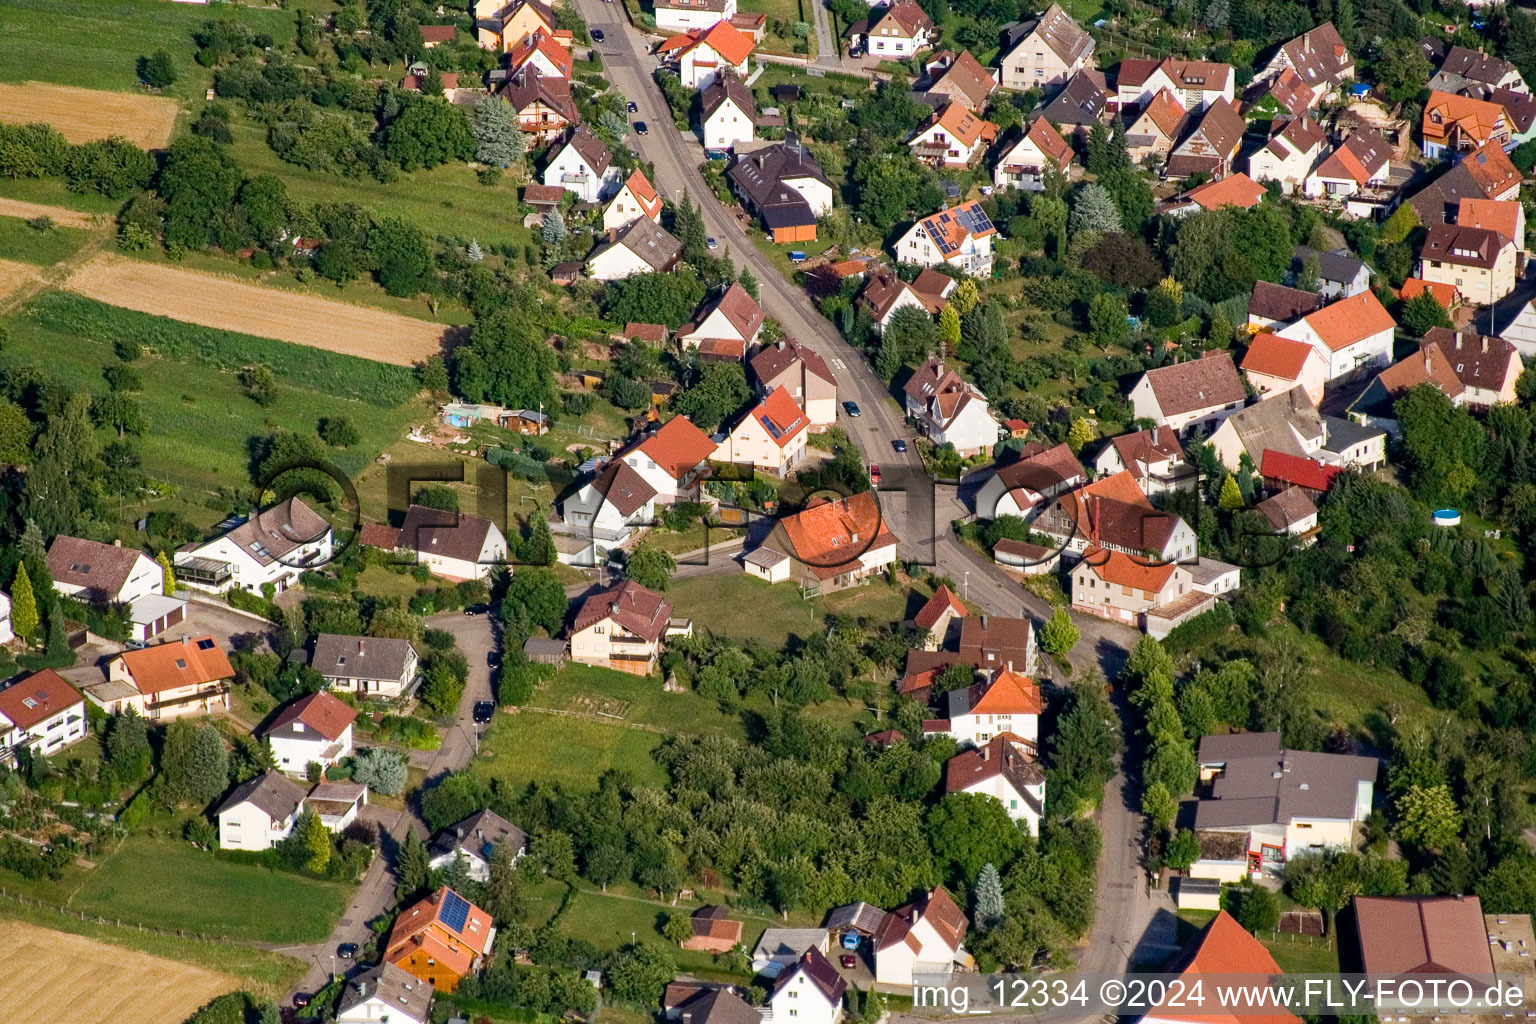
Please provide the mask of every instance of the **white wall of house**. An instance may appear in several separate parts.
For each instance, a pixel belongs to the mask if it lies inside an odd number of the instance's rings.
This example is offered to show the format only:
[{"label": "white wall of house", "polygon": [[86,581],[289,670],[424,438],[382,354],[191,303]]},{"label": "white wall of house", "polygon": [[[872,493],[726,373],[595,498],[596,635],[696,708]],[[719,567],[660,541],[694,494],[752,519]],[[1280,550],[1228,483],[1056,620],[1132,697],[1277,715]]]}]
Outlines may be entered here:
[{"label": "white wall of house", "polygon": [[[269,743],[275,761],[279,769],[290,774],[304,774],[309,763],[318,763],[327,768],[338,763],[353,753],[353,727],[350,723],[337,741],[329,741],[321,734],[300,722],[293,725],[304,730],[302,736],[269,736]],[[337,752],[328,758],[326,753],[335,744]]]},{"label": "white wall of house", "polygon": [[992,417],[985,402],[972,399],[947,423],[934,425],[927,435],[937,444],[951,443],[962,456],[968,456],[988,451],[999,439],[999,425]]},{"label": "white wall of house", "polygon": [[657,6],[654,11],[656,28],[660,33],[683,34],[693,30],[705,31],[722,19],[729,20],[736,12],[736,0],[728,0],[725,13],[705,9],[693,10]]},{"label": "white wall of house", "polygon": [[1336,351],[1331,349],[1303,318],[1275,332],[1282,337],[1305,342],[1313,347],[1325,361],[1328,381],[1346,376],[1361,368],[1382,369],[1391,364],[1394,333],[1393,328],[1388,328]]},{"label": "white wall of house", "polygon": [[646,260],[623,244],[615,244],[607,247],[588,260],[586,267],[588,277],[598,281],[609,281],[622,279],[637,274],[652,272],[654,268]]},{"label": "white wall of house", "polygon": [[801,430],[781,447],[754,416],[748,414],[731,431],[717,449],[713,458],[718,461],[752,465],[774,475],[783,476],[802,460],[808,442],[809,430]]},{"label": "white wall of house", "polygon": [[995,736],[1004,732],[1009,732],[1031,742],[1038,741],[1038,716],[1033,714],[1000,715],[968,713],[951,718],[948,732],[960,745],[983,746]]},{"label": "white wall of house", "polygon": [[[116,594],[106,595],[109,601],[130,603],[144,596],[163,593],[164,577],[163,569],[158,562],[142,553],[137,556],[125,582]],[[88,593],[90,588],[56,581],[55,588],[61,595],[74,596]]]},{"label": "white wall of house", "polygon": [[545,185],[559,186],[577,195],[582,202],[597,203],[621,187],[620,172],[616,165],[611,164],[602,175],[596,173],[573,145],[567,144],[550,162],[543,174],[542,180]]},{"label": "white wall of house", "polygon": [[494,563],[506,561],[508,549],[504,535],[493,523],[488,530],[476,560],[472,561],[425,552],[416,552],[416,563],[427,566],[433,575],[453,580],[483,579],[488,576]]},{"label": "white wall of house", "polygon": [[843,1014],[841,1002],[829,1001],[824,993],[803,971],[789,968],[795,972],[782,987],[775,989],[767,1002],[776,1024],[791,1020],[795,1024],[836,1024]]},{"label": "white wall of house", "polygon": [[811,177],[795,177],[783,179],[782,183],[798,192],[810,207],[815,215],[822,216],[832,209],[834,194],[832,187],[826,183]]},{"label": "white wall of house", "polygon": [[274,821],[262,810],[253,803],[247,801],[221,811],[218,816],[220,848],[259,851],[269,849],[288,836],[292,829],[298,812],[284,820]]},{"label": "white wall of house", "polygon": [[940,252],[920,224],[914,224],[895,245],[894,254],[898,261],[930,267],[946,262],[974,276],[985,277],[990,275],[993,257],[992,246],[993,236],[989,235],[982,237],[967,236],[960,246],[952,253],[946,255]]},{"label": "white wall of house", "polygon": [[419,1020],[403,1011],[400,1006],[386,1002],[375,993],[339,1015],[336,1019],[336,1024],[426,1024],[426,1020]]},{"label": "white wall of house", "polygon": [[[1291,147],[1282,139],[1257,150],[1248,160],[1248,176],[1257,182],[1278,181],[1284,193],[1289,194],[1309,180],[1308,175],[1316,160],[1320,146],[1315,146],[1307,151]],[[1281,150],[1281,155],[1274,152],[1277,148]]]},{"label": "white wall of house", "polygon": [[25,747],[45,756],[50,756],[84,737],[87,733],[85,700],[82,699],[27,729],[18,728],[4,716],[0,716],[0,750]]},{"label": "white wall of house", "polygon": [[679,62],[680,79],[683,85],[693,90],[702,90],[714,83],[723,68],[731,68],[738,76],[745,80],[748,76],[747,70],[750,59],[745,57],[739,65],[733,65],[709,44],[701,42],[684,52]]},{"label": "white wall of house", "polygon": [[955,953],[940,937],[932,925],[925,919],[920,919],[910,930],[908,937],[918,943],[915,950],[905,942],[899,942],[877,952],[875,958],[875,974],[877,983],[911,986],[915,974],[947,973],[951,968]]},{"label": "white wall of house", "polygon": [[711,150],[729,150],[738,142],[752,142],[755,138],[755,127],[752,117],[729,99],[717,107],[704,122],[704,147]]},{"label": "white wall of house", "polygon": [[1144,375],[1133,387],[1128,396],[1136,417],[1151,419],[1159,426],[1166,425],[1179,434],[1196,425],[1200,425],[1208,436],[1231,414],[1241,409],[1242,403],[1231,403],[1200,408],[1177,414],[1165,415],[1157,400],[1149,378]]},{"label": "white wall of house", "polygon": [[[1032,835],[1038,835],[1040,816],[1021,792],[1001,773],[988,779],[979,781],[964,789],[964,793],[990,796],[1002,804],[1012,821],[1024,823]],[[1036,807],[1043,807],[1045,798],[1045,787],[1043,781],[1037,786],[1029,787],[1028,796],[1034,799]]]},{"label": "white wall of house", "polygon": [[654,222],[659,220],[659,206],[657,215],[652,217],[644,206],[626,185],[613,198],[604,210],[602,224],[604,231],[619,231],[642,217],[646,217]]}]

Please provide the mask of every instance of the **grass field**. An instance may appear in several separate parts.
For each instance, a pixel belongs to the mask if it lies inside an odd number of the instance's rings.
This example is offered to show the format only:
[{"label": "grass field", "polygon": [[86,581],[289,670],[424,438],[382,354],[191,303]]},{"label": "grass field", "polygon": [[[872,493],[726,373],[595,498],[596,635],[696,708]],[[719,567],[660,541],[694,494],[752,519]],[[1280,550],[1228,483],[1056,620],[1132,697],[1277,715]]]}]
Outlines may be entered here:
[{"label": "grass field", "polygon": [[25,1006],[25,1019],[34,1024],[73,1024],[78,1021],[113,1021],[117,1024],[161,1024],[183,1020],[209,999],[240,987],[238,978],[16,921],[0,921],[0,1004],[19,1016]]},{"label": "grass field", "polygon": [[195,63],[192,32],[206,20],[224,17],[236,18],[254,31],[268,33],[280,42],[292,40],[294,29],[293,13],[275,8],[186,5],[155,0],[93,0],[87,5],[63,0],[0,0],[0,78],[9,81],[44,81],[102,90],[138,90],[137,59],[164,48],[172,57],[180,78],[167,91],[176,98],[200,97],[212,75]]},{"label": "grass field", "polygon": [[[739,11],[745,14],[765,14],[768,20],[765,30],[763,49],[772,53],[793,54],[795,39],[792,32],[794,22],[803,21],[812,28],[805,40],[809,46],[809,53],[813,58],[818,52],[818,42],[814,29],[814,16],[810,4],[821,0],[740,0]],[[782,34],[775,33],[775,21],[784,22]]]},{"label": "grass field", "polygon": [[594,789],[599,776],[612,767],[631,772],[638,784],[664,785],[666,774],[650,755],[663,738],[662,733],[532,711],[502,716],[489,728],[481,747],[482,756],[474,762],[473,773],[482,778],[497,777],[519,788],[534,780],[547,784],[560,783],[577,790]]},{"label": "grass field", "polygon": [[[232,335],[219,339],[210,330],[184,358],[147,356],[138,363],[146,390],[138,397],[150,429],[140,442],[147,472],[205,489],[249,483],[248,440],[266,431],[269,421],[297,430],[314,429],[321,416],[349,416],[364,437],[361,445],[345,450],[333,450],[332,459],[353,476],[402,435],[410,423],[427,417],[427,410],[413,400],[392,407],[339,396],[347,391],[348,363],[339,364],[331,374],[310,361],[316,351]],[[101,369],[116,362],[112,343],[125,321],[116,316],[76,318],[75,303],[85,302],[85,315],[111,309],[68,296],[46,295],[7,322],[10,333],[0,364],[37,364],[69,386],[98,393],[105,390]],[[263,409],[244,394],[233,367],[216,364],[220,340],[227,340],[233,357],[245,348],[248,358],[264,361],[260,345],[280,356],[292,348],[293,365],[272,364],[280,382],[275,403]],[[359,372],[390,368],[355,360]],[[126,318],[153,321],[138,314],[123,313]]]},{"label": "grass field", "polygon": [[[827,613],[850,614],[876,624],[896,622],[910,615],[929,594],[913,597],[880,579],[812,601],[803,600],[797,587],[789,583],[771,584],[744,574],[701,576],[674,581],[666,596],[674,603],[674,615],[706,623],[713,633],[739,642],[759,644],[777,649],[783,646],[787,636],[805,637],[818,630]],[[750,614],[720,616],[720,608],[750,609]]]},{"label": "grass field", "polygon": [[0,121],[21,124],[44,122],[53,126],[69,141],[76,144],[119,136],[144,149],[163,149],[170,139],[180,108],[173,98],[143,94],[113,93],[42,82],[29,81],[20,83],[0,83]]},{"label": "grass field", "polygon": [[42,231],[29,227],[23,219],[0,215],[0,260],[15,261],[48,267],[67,258],[82,247],[90,237],[82,229],[56,226]]},{"label": "grass field", "polygon": [[[0,201],[6,216],[23,216],[20,212],[11,212],[17,203],[34,205],[60,223],[67,221],[60,211],[72,211],[77,214],[106,218],[102,223],[108,226],[122,203],[96,193],[82,194],[71,192],[62,178],[0,178]],[[90,217],[81,217],[79,226],[90,226]]]},{"label": "grass field", "polygon": [[742,733],[738,720],[721,714],[715,702],[691,693],[665,693],[656,677],[641,677],[605,668],[569,663],[551,679],[542,683],[531,706],[589,715],[613,716],[610,722],[598,723],[620,729],[627,725],[647,725],[670,732],[696,734],[719,734],[740,737]]}]

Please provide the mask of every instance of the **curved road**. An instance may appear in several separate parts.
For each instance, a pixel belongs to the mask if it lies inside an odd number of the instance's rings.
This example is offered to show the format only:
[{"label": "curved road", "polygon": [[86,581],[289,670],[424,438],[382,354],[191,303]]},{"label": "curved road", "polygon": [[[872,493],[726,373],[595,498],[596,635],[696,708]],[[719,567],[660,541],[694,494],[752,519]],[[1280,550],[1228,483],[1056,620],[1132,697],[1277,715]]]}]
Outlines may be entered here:
[{"label": "curved road", "polygon": [[[646,120],[655,129],[632,140],[644,159],[653,164],[657,180],[653,184],[668,198],[678,201],[686,190],[699,205],[708,232],[729,246],[738,264],[749,266],[760,285],[760,304],[781,322],[786,334],[811,345],[824,356],[837,379],[840,400],[857,401],[864,415],[841,423],[868,460],[880,464],[889,482],[893,467],[905,468],[911,480],[924,472],[917,452],[895,454],[890,441],[910,435],[901,409],[863,357],[747,237],[734,215],[719,203],[697,169],[705,157],[696,137],[676,131],[670,110],[651,75],[655,63],[644,36],[627,23],[622,5],[594,0],[572,0],[591,28],[601,29],[606,37],[599,46],[608,79],[619,94],[637,103],[635,119]],[[1144,884],[1139,850],[1142,821],[1138,795],[1123,773],[1110,783],[1099,819],[1104,839],[1098,879],[1098,911],[1079,969],[1107,973],[1125,970],[1153,915]],[[1051,615],[1051,607],[1006,576],[992,561],[960,543],[946,526],[967,511],[956,489],[940,487],[931,524],[926,515],[909,519],[901,503],[888,494],[881,504],[900,540],[901,557],[921,560],[931,552],[938,570],[960,582],[967,600],[999,615],[1028,615],[1038,622]],[[1130,629],[1092,617],[1075,616],[1082,635],[1077,651],[1084,663],[1096,663],[1111,679],[1138,635]]]}]

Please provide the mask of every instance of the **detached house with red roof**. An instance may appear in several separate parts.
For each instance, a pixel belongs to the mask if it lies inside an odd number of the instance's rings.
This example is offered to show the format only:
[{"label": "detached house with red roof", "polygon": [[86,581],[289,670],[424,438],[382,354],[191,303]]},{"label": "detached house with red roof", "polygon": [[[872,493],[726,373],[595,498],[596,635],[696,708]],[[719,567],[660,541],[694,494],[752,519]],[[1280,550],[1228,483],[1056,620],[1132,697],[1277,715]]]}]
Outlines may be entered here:
[{"label": "detached house with red roof", "polygon": [[576,195],[581,202],[597,203],[617,192],[621,186],[620,171],[606,145],[585,125],[577,125],[556,148],[542,175],[544,185],[559,186]]},{"label": "detached house with red roof", "polygon": [[1304,186],[1327,141],[1327,135],[1316,120],[1304,116],[1287,120],[1273,132],[1267,144],[1248,158],[1248,175],[1258,182],[1279,181],[1283,193],[1289,194]]},{"label": "detached house with red roof", "polygon": [[[1283,973],[1268,950],[1225,910],[1219,910],[1216,916],[1164,971],[1182,977],[1187,988],[1203,975],[1213,975],[1219,981],[1243,974],[1253,984],[1265,977],[1277,976]],[[1140,1020],[1140,1024],[1301,1024],[1300,1018],[1284,1009],[1250,1012],[1198,1012],[1185,1005],[1162,1005],[1147,1012]]]},{"label": "detached house with red roof", "polygon": [[1043,708],[1039,687],[1031,678],[1022,674],[1023,665],[1018,672],[1010,668],[985,669],[983,681],[947,693],[946,718],[927,721],[924,726],[925,733],[948,735],[963,746],[982,746],[1001,733],[1009,733],[1033,749],[1038,741],[1038,720]]},{"label": "detached house with red roof", "polygon": [[566,564],[595,565],[612,549],[627,544],[636,533],[645,529],[654,521],[657,490],[628,458],[613,458],[598,469],[595,475],[581,484],[562,501],[560,508],[561,522],[555,532],[574,537],[577,542],[569,552],[560,553],[570,559]]},{"label": "detached house with red roof", "polygon": [[1421,120],[1422,146],[1425,155],[1431,159],[1444,159],[1475,150],[1489,142],[1501,147],[1510,140],[1513,130],[1509,116],[1500,104],[1472,97],[1433,91],[1425,104]]},{"label": "detached house with red roof", "polygon": [[712,458],[717,461],[746,465],[783,478],[803,459],[810,432],[809,418],[785,388],[781,386],[771,391],[734,426],[719,443]]},{"label": "detached house with red roof", "polygon": [[967,382],[936,357],[929,357],[905,384],[906,414],[915,420],[923,434],[936,445],[951,444],[962,457],[989,454],[999,438],[999,425],[992,415],[985,395],[973,385]]},{"label": "detached house with red roof", "polygon": [[1167,425],[1119,436],[1112,439],[1099,454],[1095,462],[1095,469],[1100,478],[1127,471],[1148,497],[1194,486],[1196,473],[1186,460],[1184,452],[1175,432]]},{"label": "detached house with red roof", "polygon": [[913,628],[928,634],[922,649],[935,652],[944,647],[951,631],[958,633],[958,622],[968,614],[964,605],[947,585],[941,584],[930,599],[914,617]]},{"label": "detached house with red roof", "polygon": [[1235,74],[1231,64],[1168,58],[1162,61],[1128,58],[1121,61],[1116,81],[1116,97],[1120,112],[1125,113],[1142,110],[1162,89],[1171,90],[1188,112],[1196,116],[1218,100],[1224,100],[1230,105],[1234,98]]},{"label": "detached house with red roof", "polygon": [[87,685],[84,690],[89,698],[109,713],[120,713],[130,706],[145,719],[164,720],[190,715],[211,713],[216,707],[228,708],[231,681],[235,673],[226,655],[212,635],[206,636],[185,636],[179,640],[121,652],[108,663],[108,678],[104,681]]},{"label": "detached house with red roof", "polygon": [[1367,290],[1332,303],[1275,331],[1280,337],[1305,342],[1317,350],[1328,362],[1327,379],[1333,381],[1361,372],[1384,367],[1390,363],[1396,323],[1372,291]]},{"label": "detached house with red roof", "polygon": [[616,457],[637,473],[655,492],[655,503],[665,505],[698,500],[701,482],[708,476],[708,461],[715,451],[715,442],[685,416],[675,416],[665,424],[621,450]]},{"label": "detached house with red roof", "polygon": [[603,210],[602,227],[605,232],[620,231],[641,217],[659,225],[663,201],[642,171],[636,168]]},{"label": "detached house with red roof", "polygon": [[665,40],[655,51],[659,57],[676,63],[681,83],[689,89],[699,90],[707,88],[727,69],[745,81],[749,74],[749,58],[755,47],[754,41],[727,21],[716,21],[709,29],[691,31]]},{"label": "detached house with red roof", "polygon": [[793,581],[802,589],[822,596],[856,585],[896,561],[896,538],[885,522],[872,492],[863,492],[833,501],[818,500],[798,513],[780,519],[762,545],[745,556],[746,572],[772,582]]},{"label": "detached house with red roof", "polygon": [[1496,404],[1514,404],[1518,398],[1515,385],[1524,367],[1517,347],[1506,339],[1434,328],[1425,335],[1421,349],[1377,374],[1348,412],[1357,420],[1395,428],[1394,402],[1419,384],[1429,384],[1443,391],[1455,406],[1483,413]]},{"label": "detached house with red roof", "polygon": [[985,278],[992,276],[993,240],[997,230],[977,201],[971,200],[919,220],[894,244],[893,255],[899,261],[930,267],[945,264],[976,277]]},{"label": "detached house with red roof", "polygon": [[970,922],[944,887],[938,887],[912,903],[885,914],[873,937],[876,984],[910,986],[918,976],[947,976],[970,959],[962,944]]},{"label": "detached house with red roof", "polygon": [[404,911],[397,917],[384,946],[381,962],[394,964],[442,992],[453,993],[464,977],[479,969],[491,950],[496,932],[491,915],[445,886]]},{"label": "detached house with red roof", "polygon": [[1066,443],[1049,448],[1038,444],[1029,444],[1022,449],[1016,461],[999,465],[978,491],[975,501],[978,516],[986,521],[1006,515],[1031,517],[1039,511],[1045,501],[1088,482],[1086,472]]},{"label": "detached house with red roof", "polygon": [[1240,172],[1216,180],[1204,183],[1157,207],[1155,212],[1176,217],[1180,217],[1205,210],[1217,210],[1229,207],[1248,209],[1258,205],[1267,194],[1266,188],[1256,182],[1247,175]]},{"label": "detached house with red roof", "polygon": [[1094,547],[1087,550],[1072,572],[1072,606],[1075,610],[1146,630],[1151,636],[1165,636],[1172,626],[1206,610],[1214,604],[1215,598],[1196,590],[1190,569],[1175,562],[1153,562],[1121,552]]},{"label": "detached house with red roof", "polygon": [[173,558],[176,579],[195,589],[220,593],[233,587],[257,591],[270,582],[279,592],[298,580],[299,575],[313,564],[324,564],[332,555],[332,529],[325,519],[296,496],[259,512],[222,536],[202,544],[189,544],[178,550]]},{"label": "detached house with red roof", "polygon": [[1045,775],[1034,755],[1034,744],[1022,741],[1020,737],[1005,731],[973,749],[963,751],[946,762],[944,770],[944,792],[987,795],[1000,803],[1013,821],[1024,824],[1032,835],[1038,835],[1045,799]]},{"label": "detached house with red roof", "polygon": [[1010,24],[1003,28],[1003,55],[1000,61],[1001,83],[1004,88],[1016,90],[1038,89],[1047,90],[1064,84],[1076,74],[1091,67],[1096,41],[1056,3],[1052,3],[1037,19]]},{"label": "detached house with red roof", "polygon": [[1456,221],[1456,225],[1487,229],[1511,239],[1520,251],[1525,249],[1526,221],[1523,203],[1509,200],[1500,201],[1465,197],[1459,200]]},{"label": "detached house with red roof", "polygon": [[1022,136],[1010,144],[1003,144],[993,176],[996,188],[1018,188],[1035,192],[1043,191],[1046,168],[1051,167],[1065,175],[1074,157],[1071,147],[1049,122],[1042,117],[1037,117]]},{"label": "detached house with red roof", "polygon": [[1134,163],[1141,167],[1150,158],[1161,159],[1168,155],[1183,135],[1188,125],[1188,113],[1171,90],[1164,89],[1159,91],[1127,127],[1125,138],[1127,154]]},{"label": "detached house with red roof", "polygon": [[665,639],[670,636],[691,634],[691,622],[671,619],[673,606],[660,595],[631,580],[624,581],[584,599],[570,628],[570,657],[579,663],[600,666],[638,675],[648,675],[654,668]]},{"label": "detached house with red roof", "polygon": [[266,737],[277,767],[288,774],[305,775],[310,764],[317,764],[324,768],[331,767],[353,753],[353,725],[358,712],[325,690],[295,700],[281,710],[266,730]]},{"label": "detached house with red roof", "polygon": [[1090,548],[1099,547],[1131,554],[1144,555],[1160,561],[1174,561],[1192,558],[1197,552],[1197,539],[1193,531],[1179,516],[1154,508],[1130,472],[1121,472],[1061,495],[1032,522],[1032,529],[1052,539],[1052,547],[1060,547],[1067,562],[1074,562]]},{"label": "detached house with red roof", "polygon": [[570,78],[573,65],[573,57],[570,50],[561,42],[556,40],[549,34],[541,30],[514,46],[509,55],[508,66],[515,71],[531,65],[543,76],[554,78]]},{"label": "detached house with red roof", "polygon": [[918,160],[936,168],[964,168],[973,163],[997,136],[997,126],[980,117],[958,101],[950,101],[942,110],[935,112],[907,144]]},{"label": "detached house with red roof", "polygon": [[1306,176],[1302,191],[1309,196],[1330,198],[1344,202],[1346,212],[1356,217],[1380,207],[1382,201],[1362,208],[1348,201],[1353,197],[1370,198],[1363,195],[1373,190],[1380,192],[1388,186],[1391,172],[1391,146],[1379,133],[1369,128],[1362,127],[1354,132]]},{"label": "detached house with red roof", "polygon": [[824,431],[835,424],[837,415],[837,382],[826,362],[818,353],[792,339],[786,338],[762,349],[750,362],[751,375],[759,394],[765,396],[777,388],[783,387],[806,414],[813,432]]},{"label": "detached house with red roof", "polygon": [[[908,57],[930,47],[937,38],[938,32],[933,22],[915,0],[900,0],[888,6],[876,9],[862,35],[867,53],[877,56]],[[850,29],[850,36],[855,36],[856,25]]]},{"label": "detached house with red roof", "polygon": [[1136,417],[1149,419],[1182,435],[1197,428],[1209,435],[1225,417],[1240,407],[1246,399],[1246,392],[1229,353],[1211,352],[1200,358],[1153,369],[1143,373],[1127,394]]},{"label": "detached house with red roof", "polygon": [[1282,393],[1296,387],[1302,389],[1314,404],[1321,401],[1327,379],[1327,360],[1313,346],[1302,341],[1284,338],[1265,330],[1254,336],[1242,361],[1241,368],[1249,385],[1260,397]]},{"label": "detached house with red roof", "polygon": [[701,358],[733,359],[739,362],[756,343],[765,319],[765,313],[744,287],[734,281],[718,298],[705,306],[695,325],[687,325],[679,331],[678,340],[684,350],[699,349]]},{"label": "detached house with red roof", "polygon": [[15,765],[18,751],[28,749],[37,755],[50,756],[84,737],[87,731],[85,697],[52,668],[30,674],[0,690],[0,764]]},{"label": "detached house with red roof", "polygon": [[1459,224],[1436,224],[1430,226],[1421,249],[1418,276],[1425,281],[1453,285],[1462,297],[1475,304],[1490,305],[1512,292],[1517,284],[1521,262],[1520,251],[1513,239],[1493,230]]}]

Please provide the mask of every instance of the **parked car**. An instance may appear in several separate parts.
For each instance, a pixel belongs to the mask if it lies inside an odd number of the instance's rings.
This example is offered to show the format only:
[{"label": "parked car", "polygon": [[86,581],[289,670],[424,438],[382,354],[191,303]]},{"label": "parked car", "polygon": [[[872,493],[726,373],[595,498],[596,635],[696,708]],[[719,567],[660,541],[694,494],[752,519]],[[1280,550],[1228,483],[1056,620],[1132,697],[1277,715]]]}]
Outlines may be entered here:
[{"label": "parked car", "polygon": [[852,418],[856,418],[861,415],[861,411],[856,402],[850,401],[845,401],[842,406],[846,414]]},{"label": "parked car", "polygon": [[712,236],[707,236],[706,242],[708,249],[713,250],[718,248],[718,240]]},{"label": "parked car", "polygon": [[839,962],[842,968],[847,969],[854,969],[857,965],[857,959],[856,955],[850,954],[844,954],[839,957]]},{"label": "parked car", "polygon": [[628,111],[632,113],[637,112],[638,108],[636,102],[631,99],[628,103]]},{"label": "parked car", "polygon": [[474,722],[480,724],[488,723],[493,719],[495,712],[495,704],[490,701],[476,701],[472,709],[472,717]]},{"label": "parked car", "polygon": [[806,256],[805,251],[795,250],[788,253],[788,257],[791,262],[797,264],[805,261]]},{"label": "parked car", "polygon": [[486,659],[488,667],[494,667],[500,664],[500,653],[494,650],[487,653],[487,657]]},{"label": "parked car", "polygon": [[292,1002],[294,1007],[302,1009],[308,1006],[311,998],[309,994],[301,992],[297,992],[293,997]]},{"label": "parked car", "polygon": [[644,121],[635,121],[634,126],[636,133],[643,136],[648,134],[648,124]]},{"label": "parked car", "polygon": [[603,30],[594,28],[590,32],[591,39],[595,42],[603,42],[605,37]]},{"label": "parked car", "polygon": [[484,614],[489,611],[489,606],[483,603],[468,605],[463,612],[467,616],[474,616]]},{"label": "parked car", "polygon": [[893,439],[892,445],[895,452],[899,453],[906,453],[908,449],[906,440],[900,439]]},{"label": "parked car", "polygon": [[878,485],[880,481],[881,477],[880,467],[876,464],[871,464],[869,468],[869,475],[872,485]]},{"label": "parked car", "polygon": [[339,944],[337,951],[337,956],[342,959],[347,960],[353,959],[357,954],[359,948],[357,944],[351,942]]}]

